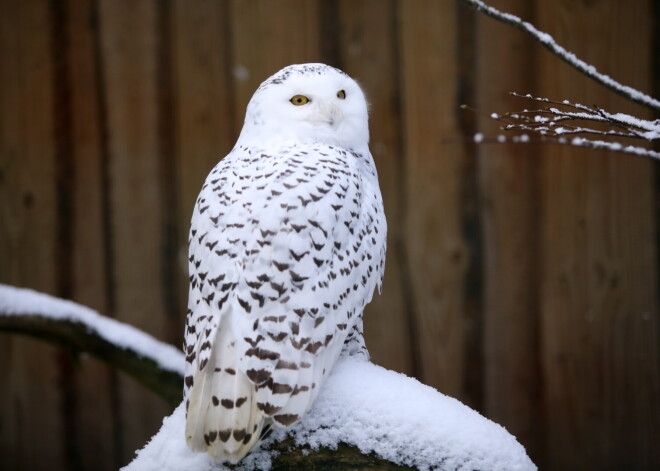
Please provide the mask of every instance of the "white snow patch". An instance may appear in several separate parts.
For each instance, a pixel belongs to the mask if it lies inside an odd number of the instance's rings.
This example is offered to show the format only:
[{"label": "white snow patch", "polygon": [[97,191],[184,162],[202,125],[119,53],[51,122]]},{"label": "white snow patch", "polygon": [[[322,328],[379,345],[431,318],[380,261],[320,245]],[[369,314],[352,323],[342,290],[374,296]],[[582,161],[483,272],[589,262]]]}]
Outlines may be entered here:
[{"label": "white snow patch", "polygon": [[[502,427],[490,421],[458,401],[442,394],[418,381],[359,359],[347,358],[337,363],[308,414],[291,429],[277,431],[270,440],[280,440],[290,434],[299,446],[314,449],[321,447],[335,448],[342,442],[356,446],[364,453],[373,453],[393,462],[423,469],[463,471],[486,468],[491,471],[531,471],[537,469],[516,439]],[[184,360],[181,352],[133,327],[103,316],[84,306],[34,291],[0,284],[0,311],[5,315],[35,315],[83,323],[108,341],[157,361],[162,367],[182,374]],[[228,468],[212,462],[207,454],[193,453],[188,449],[184,439],[185,413],[183,404],[164,420],[161,429],[125,469],[131,471],[164,470],[220,471]],[[237,469],[269,469],[276,452],[268,449],[268,441],[262,449],[256,450],[245,458]]]},{"label": "white snow patch", "polygon": [[641,119],[637,117],[622,113],[616,113],[612,114],[601,110],[601,113],[610,118],[616,121],[626,124],[639,130],[639,135],[645,139],[652,141],[660,139],[660,120],[653,121]]},{"label": "white snow patch", "polygon": [[183,375],[184,363],[184,357],[181,351],[170,345],[162,342],[134,327],[104,316],[89,308],[73,302],[55,297],[29,289],[21,288],[0,284],[0,314],[5,315],[36,315],[54,319],[68,320],[85,324],[89,329],[108,341],[121,347],[132,350],[144,357],[152,359],[163,368]]},{"label": "white snow patch", "polygon": [[[625,146],[618,142],[612,142],[600,140],[593,140],[580,137],[571,139],[570,144],[574,146],[594,148],[595,149],[602,149],[649,157],[660,159],[660,152],[653,151],[653,150],[631,145]],[[565,138],[560,138],[559,142],[563,144],[567,142]]]},{"label": "white snow patch", "polygon": [[476,133],[473,137],[475,143],[480,143],[483,141],[484,137],[484,135],[483,134],[479,132],[480,133]]},{"label": "white snow patch", "polygon": [[[185,428],[185,404],[182,402],[169,417],[165,418],[159,432],[147,443],[143,449],[137,451],[137,457],[121,470],[126,471],[229,471],[229,468],[213,461],[207,453],[196,453],[191,451],[186,444],[184,436]],[[251,469],[268,470],[272,467],[272,458],[276,455],[272,450],[256,449],[240,462],[240,466],[234,467],[235,471],[243,471]]]},{"label": "white snow patch", "polygon": [[581,146],[585,144],[588,141],[584,138],[580,137],[574,137],[571,141],[571,145],[577,146]]},{"label": "white snow patch", "polygon": [[[340,360],[327,380],[309,413],[291,429],[278,431],[261,449],[249,455],[240,470],[259,463],[257,469],[270,470],[272,452],[267,450],[269,442],[291,435],[298,446],[316,449],[320,447],[336,448],[341,442],[356,446],[364,453],[373,453],[394,463],[412,466],[422,470],[443,470],[464,471],[478,469],[494,471],[531,471],[537,469],[526,454],[525,449],[502,427],[490,421],[461,403],[413,379],[362,360],[348,358]],[[172,471],[179,470],[214,471],[227,469],[210,461],[207,454],[197,454],[188,450],[184,438],[185,419],[184,408],[182,404],[165,420],[161,429],[124,470],[129,471],[159,470]]]}]

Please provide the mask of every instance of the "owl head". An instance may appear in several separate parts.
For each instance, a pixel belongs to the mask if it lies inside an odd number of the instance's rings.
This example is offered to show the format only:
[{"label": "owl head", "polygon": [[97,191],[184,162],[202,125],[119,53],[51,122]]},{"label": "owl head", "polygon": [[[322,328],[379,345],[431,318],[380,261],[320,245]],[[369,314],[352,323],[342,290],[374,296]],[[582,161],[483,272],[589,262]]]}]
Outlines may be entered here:
[{"label": "owl head", "polygon": [[369,140],[367,103],[364,94],[358,84],[346,74],[340,70],[324,64],[311,63],[293,65],[286,67],[264,81],[253,95],[248,105],[244,125],[238,142],[245,144],[258,143],[274,143],[278,141],[290,141],[334,145],[346,148],[355,148],[366,146]]}]

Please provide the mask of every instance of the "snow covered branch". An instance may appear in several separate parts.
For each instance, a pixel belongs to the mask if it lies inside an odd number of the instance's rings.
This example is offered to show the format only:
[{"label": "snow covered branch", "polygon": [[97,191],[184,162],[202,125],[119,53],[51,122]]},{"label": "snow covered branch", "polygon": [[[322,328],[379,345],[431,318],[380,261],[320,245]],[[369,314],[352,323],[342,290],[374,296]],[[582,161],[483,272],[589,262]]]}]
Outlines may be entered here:
[{"label": "snow covered branch", "polygon": [[520,30],[529,35],[562,60],[567,63],[586,76],[622,96],[634,102],[660,112],[660,101],[648,95],[629,86],[624,85],[610,77],[601,73],[592,65],[579,58],[573,53],[556,43],[552,36],[538,29],[533,25],[512,14],[506,13],[490,6],[480,0],[460,0],[465,4],[486,15]]},{"label": "snow covered branch", "polygon": [[103,316],[88,308],[75,303],[30,290],[0,284],[0,331],[25,334],[69,348],[92,355],[123,371],[163,398],[174,407],[181,402],[184,359],[182,353],[170,345],[161,342],[134,327]]},{"label": "snow covered branch", "polygon": [[[415,380],[360,359],[346,358],[339,361],[324,384],[310,411],[293,428],[276,430],[261,447],[248,455],[239,465],[228,467],[213,462],[207,454],[190,452],[184,440],[185,418],[184,404],[180,404],[171,416],[166,418],[160,430],[124,470],[131,471],[167,471],[276,470],[343,469],[468,471],[478,469],[494,471],[533,471],[537,469],[515,438],[504,429],[461,403]],[[173,404],[181,402],[183,356],[179,351],[130,326],[105,317],[84,306],[30,290],[0,284],[0,331],[22,333],[92,354],[125,371]]]},{"label": "snow covered branch", "polygon": [[157,470],[162,471],[218,471],[232,469],[238,471],[263,470],[352,469],[410,469],[448,471],[533,471],[537,469],[527,456],[523,447],[507,431],[456,400],[442,394],[432,388],[402,374],[387,370],[362,359],[342,358],[336,364],[309,412],[290,429],[277,429],[260,448],[252,452],[235,467],[224,467],[212,462],[208,455],[190,452],[183,439],[185,424],[184,405],[179,406],[170,417],[166,418],[160,430],[123,471]]},{"label": "snow covered branch", "polygon": [[609,138],[621,138],[642,140],[651,143],[660,141],[660,120],[651,121],[620,113],[611,113],[596,106],[590,107],[565,100],[561,102],[550,100],[550,99],[512,93],[512,95],[546,105],[532,110],[527,109],[502,114],[492,113],[492,118],[504,123],[503,130],[536,133],[544,139],[551,139],[561,144],[598,149],[603,149],[660,159],[660,153],[648,148],[635,145],[625,145],[618,141],[603,140]]}]

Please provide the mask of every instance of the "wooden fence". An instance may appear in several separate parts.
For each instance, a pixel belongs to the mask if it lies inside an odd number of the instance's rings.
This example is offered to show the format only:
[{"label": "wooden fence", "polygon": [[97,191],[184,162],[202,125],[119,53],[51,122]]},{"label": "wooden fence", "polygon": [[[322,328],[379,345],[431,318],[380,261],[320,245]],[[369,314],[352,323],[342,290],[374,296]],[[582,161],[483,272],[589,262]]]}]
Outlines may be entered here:
[{"label": "wooden fence", "polygon": [[[476,144],[471,137],[478,131],[494,137],[499,131],[487,114],[532,106],[506,94],[512,90],[651,116],[584,78],[517,31],[482,16],[453,0],[138,0],[0,0],[0,282],[29,287],[78,301],[174,344],[181,345],[187,289],[185,267],[187,231],[194,199],[208,170],[234,145],[246,104],[259,82],[286,64],[319,61],[339,66],[360,81],[371,101],[371,148],[377,162],[389,225],[388,258],[383,293],[366,309],[367,342],[375,362],[411,375],[472,406],[516,435],[542,470],[648,470],[660,468],[660,316],[658,310],[658,165],[648,159],[544,144]],[[0,336],[0,468],[11,470],[118,469],[157,429],[168,407],[139,385],[90,358],[32,340],[4,334]],[[659,7],[651,0],[491,0],[493,5],[530,20],[605,73],[648,93],[659,94]],[[478,113],[460,110],[460,103],[472,104]]]}]

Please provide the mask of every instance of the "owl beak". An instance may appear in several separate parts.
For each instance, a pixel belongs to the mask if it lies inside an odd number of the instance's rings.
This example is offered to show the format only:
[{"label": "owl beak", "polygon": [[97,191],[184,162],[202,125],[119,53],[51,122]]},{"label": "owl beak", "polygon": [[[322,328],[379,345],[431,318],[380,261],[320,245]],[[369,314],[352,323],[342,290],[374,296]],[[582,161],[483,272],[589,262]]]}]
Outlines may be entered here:
[{"label": "owl beak", "polygon": [[319,124],[326,124],[331,127],[336,128],[339,124],[343,116],[340,108],[333,104],[323,102],[319,104]]}]

